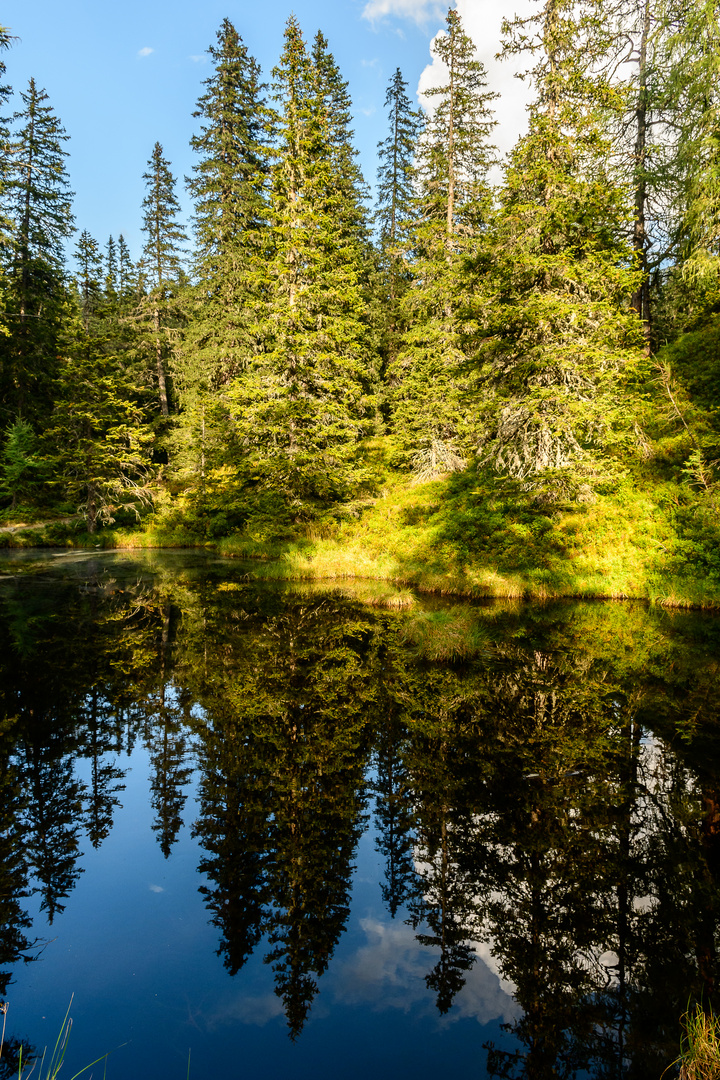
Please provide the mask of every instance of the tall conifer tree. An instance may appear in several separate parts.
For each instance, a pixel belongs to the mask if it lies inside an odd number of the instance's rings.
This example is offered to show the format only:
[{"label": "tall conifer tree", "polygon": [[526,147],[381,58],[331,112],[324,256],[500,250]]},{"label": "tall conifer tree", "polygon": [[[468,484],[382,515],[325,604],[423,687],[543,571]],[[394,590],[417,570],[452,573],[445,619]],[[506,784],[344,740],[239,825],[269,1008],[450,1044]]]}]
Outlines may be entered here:
[{"label": "tall conifer tree", "polygon": [[47,411],[51,396],[52,379],[57,366],[57,338],[60,328],[64,298],[64,241],[74,232],[70,189],[65,165],[67,136],[49,104],[47,94],[31,78],[27,91],[21,94],[23,107],[14,117],[17,127],[11,138],[8,157],[7,204],[13,225],[12,245],[9,257],[7,312],[12,328],[12,336],[0,340],[0,398],[4,417],[20,412],[27,419],[41,418]]},{"label": "tall conifer tree", "polygon": [[115,315],[104,288],[102,252],[96,240],[84,229],[76,247],[77,274],[70,283],[61,337],[58,341],[58,368],[53,388],[54,405],[44,424],[43,439],[46,464],[51,471],[50,485],[64,501],[74,502],[85,516],[89,533],[100,525],[112,523],[120,510],[139,512],[151,502],[148,486],[152,438],[147,394],[124,346]]},{"label": "tall conifer tree", "polygon": [[447,73],[444,84],[427,92],[435,103],[418,146],[415,165],[416,200],[415,217],[407,245],[415,281],[404,295],[402,316],[407,329],[400,354],[390,368],[396,437],[406,452],[413,452],[424,476],[463,465],[457,450],[467,450],[475,421],[467,410],[468,378],[460,372],[464,357],[459,327],[466,286],[461,269],[488,217],[491,197],[486,175],[495,155],[489,139],[494,124],[490,104],[495,95],[487,89],[486,71],[475,55],[475,46],[464,30],[457,10],[448,10],[445,33],[437,38],[432,47]]},{"label": "tall conifer tree", "polygon": [[137,271],[130,255],[129,249],[123,235],[119,234],[118,242],[117,286],[120,298],[124,303],[130,297],[135,295],[135,289],[137,278]]},{"label": "tall conifer tree", "polygon": [[[3,154],[0,161],[0,241],[4,247],[9,248],[12,224],[5,210],[6,191],[9,178],[9,155]],[[10,333],[5,316],[5,310],[7,283],[4,279],[8,271],[8,266],[0,264],[0,272],[2,283],[0,290],[0,335],[6,336]],[[0,26],[0,53],[10,47],[12,37],[6,27]],[[0,143],[6,146],[9,140],[9,131],[6,119],[3,115],[0,119]],[[11,87],[7,85],[0,85],[0,108],[4,108],[11,93]],[[6,64],[0,59],[0,80],[4,80],[6,72]],[[0,415],[0,426],[3,419]]]},{"label": "tall conifer tree", "polygon": [[192,324],[185,351],[192,354],[192,363],[201,367],[207,388],[217,388],[244,370],[249,358],[260,350],[265,271],[269,236],[267,214],[268,148],[273,115],[266,103],[260,69],[231,22],[225,18],[217,34],[217,46],[208,49],[215,71],[205,82],[206,92],[199,98],[195,116],[200,118],[200,131],[190,142],[198,157],[187,187],[195,202],[194,223],[196,245],[194,271],[198,284],[192,299]]},{"label": "tall conifer tree", "polygon": [[266,484],[282,492],[287,501],[333,500],[349,491],[351,454],[357,441],[373,422],[373,360],[366,318],[367,232],[363,210],[361,180],[352,145],[347,88],[321,34],[310,56],[295,18],[287,23],[283,53],[274,73],[276,97],[281,110],[272,191],[272,219],[276,246],[270,270],[271,303],[267,352],[234,390],[234,414]]},{"label": "tall conifer tree", "polygon": [[143,204],[143,228],[146,238],[143,254],[147,268],[149,293],[142,306],[151,319],[151,341],[161,416],[169,416],[169,398],[167,380],[167,345],[164,333],[173,319],[171,307],[183,275],[183,258],[186,235],[178,220],[180,206],[175,193],[175,181],[160,143],[156,142],[144,177],[147,191]]},{"label": "tall conifer tree", "polygon": [[699,0],[674,21],[667,45],[671,71],[668,81],[676,115],[677,163],[680,180],[674,201],[678,211],[675,256],[686,282],[693,290],[686,316],[695,317],[701,312],[716,309],[720,294],[720,104],[717,88],[720,77],[720,18],[716,4],[706,0]]},{"label": "tall conifer tree", "polygon": [[376,221],[379,227],[379,237],[383,271],[385,279],[386,345],[388,359],[391,365],[397,356],[398,340],[401,331],[399,302],[407,287],[410,277],[403,247],[407,229],[414,218],[415,204],[413,184],[413,160],[422,123],[420,113],[412,109],[405,81],[398,67],[393,76],[386,92],[385,105],[388,112],[389,132],[385,140],[378,144],[379,167],[378,172]]},{"label": "tall conifer tree", "polygon": [[75,256],[78,267],[77,280],[78,297],[82,319],[86,335],[90,333],[90,324],[103,298],[102,279],[102,255],[98,244],[87,230],[83,230],[76,245]]},{"label": "tall conifer tree", "polygon": [[539,58],[531,72],[537,94],[530,111],[530,128],[512,153],[501,194],[501,205],[480,261],[486,275],[476,283],[481,340],[479,350],[484,393],[481,409],[487,426],[481,455],[499,472],[521,480],[550,498],[589,497],[592,484],[604,471],[599,455],[628,437],[628,402],[621,389],[627,366],[639,356],[640,321],[629,305],[637,280],[628,229],[631,213],[626,191],[607,173],[610,150],[608,119],[616,112],[618,90],[596,67],[607,46],[605,23],[590,3],[582,7],[571,0],[546,0],[539,14],[507,25],[506,52],[533,51]]},{"label": "tall conifer tree", "polygon": [[110,297],[116,297],[118,289],[118,260],[117,245],[112,235],[110,235],[105,248],[105,259],[104,264],[105,274],[104,278],[106,294]]},{"label": "tall conifer tree", "polygon": [[263,348],[266,304],[266,268],[271,245],[267,201],[269,149],[274,114],[267,104],[260,69],[231,22],[225,18],[217,33],[217,43],[208,50],[213,67],[194,114],[200,121],[200,131],[190,142],[198,158],[187,186],[194,201],[195,256],[193,269],[196,283],[187,295],[186,314],[188,323],[177,365],[177,379],[182,415],[174,438],[174,457],[177,468],[202,491],[202,502],[207,497],[209,471],[214,468],[224,469],[225,482],[236,466],[227,459],[233,440],[228,422],[226,394],[229,383],[242,375]]}]

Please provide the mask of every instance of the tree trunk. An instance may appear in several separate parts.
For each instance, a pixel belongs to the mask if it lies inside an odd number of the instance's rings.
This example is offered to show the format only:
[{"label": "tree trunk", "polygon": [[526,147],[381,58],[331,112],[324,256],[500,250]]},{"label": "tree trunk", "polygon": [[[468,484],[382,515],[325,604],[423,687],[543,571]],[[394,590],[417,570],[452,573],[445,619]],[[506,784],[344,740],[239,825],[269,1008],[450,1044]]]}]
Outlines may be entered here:
[{"label": "tree trunk", "polygon": [[88,532],[94,535],[97,525],[97,489],[94,481],[88,482],[87,507]]},{"label": "tree trunk", "polygon": [[455,164],[454,160],[455,148],[455,134],[454,130],[455,112],[455,58],[453,54],[451,60],[449,76],[450,80],[449,89],[450,105],[448,121],[448,137],[447,150],[448,172],[448,195],[446,229],[448,256],[451,252],[452,237],[454,229],[455,174]]},{"label": "tree trunk", "polygon": [[154,310],[154,322],[156,353],[156,359],[159,395],[161,413],[163,417],[167,417],[169,413],[166,379],[162,354],[162,346],[160,334],[160,325],[159,308],[156,306]]},{"label": "tree trunk", "polygon": [[632,306],[642,320],[646,342],[645,351],[649,356],[651,327],[650,320],[649,287],[647,256],[646,208],[647,204],[647,179],[645,174],[647,150],[648,106],[648,40],[650,28],[650,0],[645,0],[642,15],[642,23],[639,53],[638,90],[635,114],[636,118],[636,133],[634,153],[634,185],[635,189],[633,239],[633,246],[642,274],[642,279],[632,298]]}]

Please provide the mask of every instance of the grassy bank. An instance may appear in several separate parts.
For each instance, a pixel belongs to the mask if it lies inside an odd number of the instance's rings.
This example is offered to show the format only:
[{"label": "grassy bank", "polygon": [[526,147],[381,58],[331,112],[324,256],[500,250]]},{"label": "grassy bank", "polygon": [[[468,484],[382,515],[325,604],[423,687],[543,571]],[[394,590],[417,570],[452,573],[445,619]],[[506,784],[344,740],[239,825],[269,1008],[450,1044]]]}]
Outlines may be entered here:
[{"label": "grassy bank", "polygon": [[565,597],[639,599],[676,606],[720,607],[720,565],[717,524],[684,507],[675,483],[637,476],[625,478],[611,493],[598,495],[594,503],[536,506],[519,489],[497,485],[473,470],[421,484],[386,469],[374,498],[344,509],[343,514],[299,526],[274,539],[248,531],[213,539],[183,527],[182,518],[157,515],[140,528],[114,527],[89,535],[75,523],[66,521],[0,534],[0,544],[6,547],[60,546],[85,548],[208,547],[225,556],[257,560],[254,576],[268,578],[341,580],[366,578],[438,594],[472,597],[537,598]]}]

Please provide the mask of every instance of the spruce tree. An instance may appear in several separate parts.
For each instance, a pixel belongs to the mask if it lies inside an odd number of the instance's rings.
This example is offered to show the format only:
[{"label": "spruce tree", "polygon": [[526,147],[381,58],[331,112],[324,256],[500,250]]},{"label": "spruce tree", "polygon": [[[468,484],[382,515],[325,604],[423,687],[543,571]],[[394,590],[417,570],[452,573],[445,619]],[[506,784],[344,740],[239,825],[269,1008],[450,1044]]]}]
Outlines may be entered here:
[{"label": "spruce tree", "polygon": [[688,321],[715,311],[720,297],[720,105],[716,88],[720,71],[720,22],[716,5],[706,0],[699,0],[674,23],[667,47],[671,72],[668,82],[675,111],[677,170],[679,177],[674,201],[678,211],[676,234],[675,261],[689,294],[684,297],[683,314]]},{"label": "spruce tree", "polygon": [[7,430],[2,458],[0,462],[0,498],[11,500],[11,507],[14,511],[19,502],[32,500],[39,492],[39,483],[42,473],[37,438],[30,424],[19,417]]},{"label": "spruce tree", "polygon": [[[12,224],[5,210],[5,204],[10,162],[9,155],[3,154],[0,158],[0,243],[6,248],[10,247]],[[0,263],[0,335],[8,336],[10,332],[5,312],[5,298],[7,290],[6,276],[8,267]],[[6,147],[9,141],[9,132],[7,120],[4,116],[0,118],[0,144]],[[0,25],[0,52],[10,47],[12,39],[8,29]],[[4,108],[11,94],[11,86],[2,84],[0,88],[0,108]],[[6,69],[4,61],[0,59],[0,80],[4,80]],[[0,424],[3,419],[0,415]]]},{"label": "spruce tree", "polygon": [[403,297],[402,318],[407,330],[398,356],[389,368],[396,438],[407,456],[413,452],[416,464],[425,476],[459,467],[464,463],[459,453],[468,450],[475,421],[466,404],[470,384],[460,368],[465,359],[461,336],[461,317],[467,285],[461,270],[487,220],[492,199],[486,176],[495,155],[489,139],[494,124],[490,104],[495,95],[487,90],[485,67],[475,57],[475,46],[464,30],[457,10],[448,10],[445,34],[434,40],[433,51],[448,72],[444,84],[427,92],[436,101],[418,146],[415,164],[415,216],[406,244],[414,281]]},{"label": "spruce tree", "polygon": [[266,102],[260,69],[231,22],[225,18],[217,34],[217,46],[208,49],[214,68],[194,115],[200,119],[200,132],[190,142],[198,158],[187,186],[195,204],[194,215],[195,250],[194,271],[198,284],[192,298],[192,323],[186,347],[206,389],[216,389],[245,369],[249,358],[260,350],[264,272],[269,234],[267,223],[268,146],[273,116]]},{"label": "spruce tree", "polygon": [[112,235],[110,235],[107,242],[105,250],[105,275],[104,279],[105,285],[105,292],[109,299],[116,298],[118,289],[118,252],[117,245]]},{"label": "spruce tree", "polygon": [[373,379],[375,365],[366,321],[367,237],[360,176],[352,146],[347,88],[321,34],[310,56],[298,24],[292,17],[287,24],[283,53],[274,73],[276,98],[280,107],[276,161],[273,169],[271,211],[276,250],[270,268],[270,306],[266,352],[232,388],[233,415],[264,484],[282,493],[283,499],[304,514],[312,503],[344,497],[352,487],[351,458],[357,441],[374,423]]},{"label": "spruce tree", "polygon": [[402,75],[401,70],[397,68],[388,86],[385,101],[389,123],[389,133],[385,140],[378,143],[377,204],[376,216],[382,248],[392,257],[397,257],[397,248],[403,227],[412,220],[414,208],[413,175],[413,160],[422,123],[421,113],[412,109],[407,93],[407,84]]},{"label": "spruce tree", "polygon": [[143,249],[149,293],[142,303],[140,313],[150,324],[149,347],[153,355],[161,416],[169,416],[169,400],[167,380],[167,351],[166,331],[173,321],[173,306],[183,274],[183,258],[186,235],[178,220],[180,206],[175,193],[175,181],[160,143],[156,142],[144,179],[146,183],[146,195],[143,201],[143,229],[146,239]]},{"label": "spruce tree", "polygon": [[9,143],[6,203],[14,228],[8,257],[7,316],[12,329],[11,337],[0,339],[0,400],[3,420],[18,413],[29,419],[42,417],[48,409],[52,391],[52,381],[57,365],[57,340],[63,314],[64,288],[64,242],[73,232],[70,189],[65,166],[67,136],[49,104],[47,95],[31,78],[27,91],[21,94],[23,107],[14,117],[16,128]]},{"label": "spruce tree", "polygon": [[80,307],[85,333],[89,335],[91,321],[97,313],[103,297],[102,278],[102,255],[98,244],[87,230],[83,230],[79,238],[75,251],[75,258],[78,265],[77,283]]},{"label": "spruce tree", "polygon": [[647,354],[669,330],[666,298],[662,295],[662,285],[679,254],[679,225],[683,215],[682,194],[687,163],[682,160],[683,131],[694,127],[697,119],[697,101],[689,87],[694,78],[678,54],[678,38],[690,39],[685,27],[696,23],[698,5],[679,0],[620,0],[612,4],[598,1],[594,10],[600,28],[596,41],[590,43],[596,69],[611,73],[615,97],[606,166],[616,183],[626,184],[631,194],[632,212],[628,227],[636,264],[640,271],[630,301],[643,322]]},{"label": "spruce tree", "polygon": [[126,353],[120,349],[116,321],[108,309],[103,284],[102,257],[98,243],[84,230],[77,245],[78,274],[71,287],[66,305],[62,336],[59,340],[58,371],[53,385],[54,403],[43,430],[44,458],[51,472],[50,486],[63,501],[69,501],[81,508],[91,534],[100,525],[112,523],[121,511],[138,514],[150,504],[151,448],[153,436],[148,424],[149,406],[146,392]]},{"label": "spruce tree", "polygon": [[121,233],[118,238],[117,287],[120,299],[124,304],[136,294],[137,270],[130,255],[129,249],[123,235]]},{"label": "spruce tree", "polygon": [[385,140],[378,143],[377,203],[376,220],[378,226],[384,284],[386,323],[386,350],[389,363],[393,363],[397,355],[399,336],[401,332],[399,302],[407,287],[410,277],[403,247],[406,231],[414,219],[415,205],[413,182],[413,160],[422,123],[420,113],[412,109],[407,93],[407,85],[398,67],[393,76],[386,92],[385,105],[388,112],[389,132]]},{"label": "spruce tree", "polygon": [[629,438],[629,404],[622,385],[639,355],[640,321],[628,304],[638,282],[628,228],[632,216],[625,190],[607,173],[610,150],[608,123],[617,106],[617,88],[596,68],[607,44],[604,22],[590,4],[580,7],[570,0],[545,0],[541,13],[506,25],[506,52],[532,50],[539,58],[530,73],[536,89],[528,133],[513,150],[500,196],[500,206],[478,261],[481,273],[475,283],[483,399],[479,410],[485,426],[480,456],[498,472],[522,481],[542,498],[590,497],[593,484],[608,475],[601,456]]},{"label": "spruce tree", "polygon": [[213,67],[194,114],[200,120],[199,131],[190,142],[198,158],[186,186],[194,201],[194,286],[185,299],[187,326],[177,363],[176,378],[182,413],[173,438],[173,461],[180,474],[196,488],[202,503],[210,499],[209,474],[214,469],[222,469],[225,483],[236,465],[227,458],[234,439],[229,425],[226,393],[229,382],[241,375],[263,347],[267,295],[266,268],[271,244],[267,203],[269,166],[268,149],[273,121],[259,67],[230,21],[225,18],[217,33],[217,43],[208,50]]}]

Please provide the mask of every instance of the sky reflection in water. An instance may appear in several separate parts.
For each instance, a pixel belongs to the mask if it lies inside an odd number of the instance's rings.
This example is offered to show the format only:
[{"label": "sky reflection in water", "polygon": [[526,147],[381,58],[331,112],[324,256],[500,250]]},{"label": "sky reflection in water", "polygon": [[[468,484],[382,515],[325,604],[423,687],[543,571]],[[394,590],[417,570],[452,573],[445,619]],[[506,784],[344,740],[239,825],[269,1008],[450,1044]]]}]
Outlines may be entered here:
[{"label": "sky reflection in water", "polygon": [[[13,722],[2,734],[4,896],[8,896],[0,957],[7,975],[9,1058],[14,1037],[52,1046],[72,992],[75,996],[67,1074],[115,1046],[107,1076],[166,1077],[192,1077],[528,1076],[657,1076],[677,1053],[678,1017],[692,994],[714,994],[720,847],[717,737],[717,619],[648,611],[629,605],[550,605],[542,609],[431,604],[411,615],[373,610],[351,599],[248,583],[244,568],[198,554],[13,557],[0,568],[14,576],[0,581],[3,711]],[[463,629],[466,659],[427,660]],[[23,898],[24,869],[35,892]],[[12,963],[23,951],[38,961]]]}]

